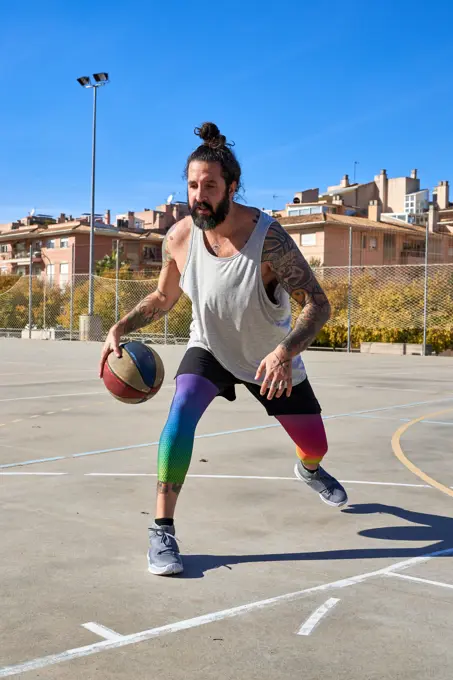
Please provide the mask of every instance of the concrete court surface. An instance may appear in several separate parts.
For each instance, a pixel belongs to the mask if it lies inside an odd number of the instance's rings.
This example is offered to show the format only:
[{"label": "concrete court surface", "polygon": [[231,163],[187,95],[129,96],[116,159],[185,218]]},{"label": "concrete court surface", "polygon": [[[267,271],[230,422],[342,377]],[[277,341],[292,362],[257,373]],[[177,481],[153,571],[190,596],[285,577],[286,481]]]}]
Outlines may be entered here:
[{"label": "concrete court surface", "polygon": [[[145,405],[123,405],[110,397],[96,375],[100,344],[0,339],[0,420],[1,580],[0,677],[72,680],[179,678],[228,679],[332,678],[355,680],[451,678],[453,671],[453,584],[452,449],[453,421],[452,358],[392,357],[313,352],[304,354],[309,375],[322,406],[330,447],[325,467],[345,482],[350,503],[343,511],[324,505],[315,493],[293,478],[294,444],[242,387],[234,404],[217,398],[199,424],[190,474],[180,498],[176,527],[187,570],[180,578],[158,578],[147,573],[147,527],[153,516],[157,442],[173,395],[173,377],[184,347],[157,347],[166,365],[166,382],[158,395]],[[409,470],[392,452],[399,443],[409,462],[442,486],[438,489]],[[395,432],[409,423],[400,438]]]}]

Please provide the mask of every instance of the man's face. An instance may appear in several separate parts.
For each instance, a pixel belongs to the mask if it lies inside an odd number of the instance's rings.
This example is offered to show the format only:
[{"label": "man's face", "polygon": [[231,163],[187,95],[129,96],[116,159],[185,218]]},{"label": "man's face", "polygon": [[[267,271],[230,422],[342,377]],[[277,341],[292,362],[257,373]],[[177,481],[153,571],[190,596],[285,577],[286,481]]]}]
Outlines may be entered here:
[{"label": "man's face", "polygon": [[219,163],[213,163],[194,161],[188,167],[188,202],[191,215],[196,226],[205,231],[214,229],[225,220],[229,212],[235,189],[235,182],[228,188],[221,172],[221,167]]}]

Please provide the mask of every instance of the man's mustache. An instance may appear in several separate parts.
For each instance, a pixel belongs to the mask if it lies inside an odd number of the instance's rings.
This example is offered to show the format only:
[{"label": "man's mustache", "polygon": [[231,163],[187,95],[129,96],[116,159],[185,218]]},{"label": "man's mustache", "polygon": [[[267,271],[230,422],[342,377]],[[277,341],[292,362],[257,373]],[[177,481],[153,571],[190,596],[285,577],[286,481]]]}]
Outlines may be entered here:
[{"label": "man's mustache", "polygon": [[198,208],[211,210],[209,211],[213,212],[213,209],[211,205],[207,203],[199,203],[195,201],[192,207],[192,210],[196,210]]}]

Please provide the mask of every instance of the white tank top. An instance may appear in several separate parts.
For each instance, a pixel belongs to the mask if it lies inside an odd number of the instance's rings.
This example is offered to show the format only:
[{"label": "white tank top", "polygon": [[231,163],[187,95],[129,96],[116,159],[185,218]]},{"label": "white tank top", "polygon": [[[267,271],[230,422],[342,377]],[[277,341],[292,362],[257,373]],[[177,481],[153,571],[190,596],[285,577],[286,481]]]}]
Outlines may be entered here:
[{"label": "white tank top", "polygon": [[[204,348],[213,354],[220,364],[241,381],[260,384],[255,378],[256,371],[261,361],[278,346],[291,330],[291,309],[289,294],[279,285],[274,292],[275,304],[268,298],[262,278],[261,261],[264,242],[269,226],[275,219],[260,211],[260,217],[249,239],[241,251],[230,257],[218,257],[210,253],[205,244],[202,230],[192,223],[189,250],[179,285],[192,302],[192,318],[188,348],[195,347]],[[293,385],[299,384],[307,377],[301,355],[293,358]]]}]

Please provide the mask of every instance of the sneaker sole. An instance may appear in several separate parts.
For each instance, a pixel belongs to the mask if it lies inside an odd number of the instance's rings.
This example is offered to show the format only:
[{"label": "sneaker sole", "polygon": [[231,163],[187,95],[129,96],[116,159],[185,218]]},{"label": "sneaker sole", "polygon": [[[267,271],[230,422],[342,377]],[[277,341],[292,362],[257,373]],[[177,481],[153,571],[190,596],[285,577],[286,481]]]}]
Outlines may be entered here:
[{"label": "sneaker sole", "polygon": [[174,575],[181,573],[184,569],[183,565],[177,564],[170,564],[164,567],[158,567],[150,563],[148,558],[148,571],[155,575],[167,576]]},{"label": "sneaker sole", "polygon": [[339,503],[335,503],[330,501],[326,499],[320,494],[318,494],[323,502],[328,505],[330,506],[337,507],[342,507],[348,503],[348,497],[343,501]]},{"label": "sneaker sole", "polygon": [[[346,496],[345,500],[339,503],[335,503],[330,501],[326,499],[318,492],[318,495],[323,502],[328,505],[332,507],[341,507],[347,504],[348,502],[348,496]],[[294,468],[294,473],[297,479],[303,482],[308,485],[305,479],[300,475],[298,471],[298,467],[297,462]]]}]

